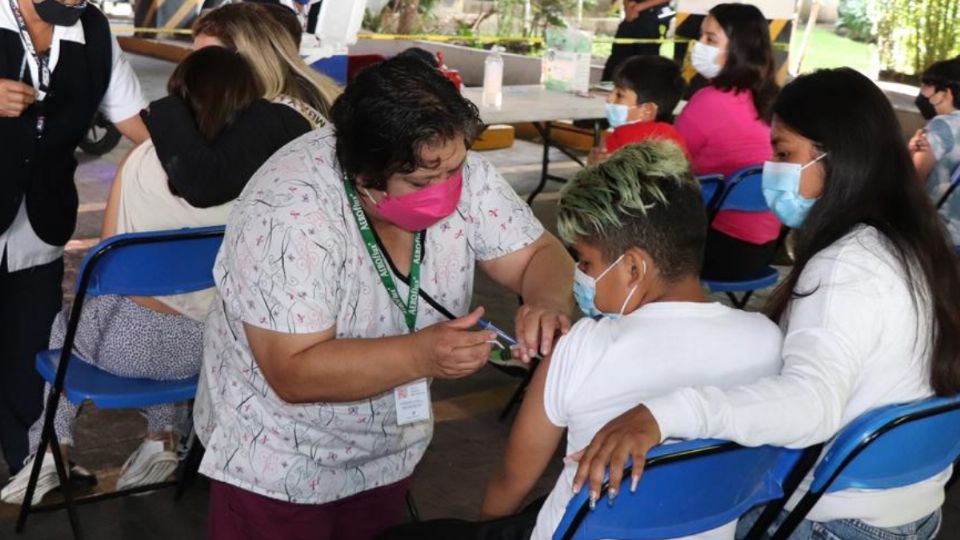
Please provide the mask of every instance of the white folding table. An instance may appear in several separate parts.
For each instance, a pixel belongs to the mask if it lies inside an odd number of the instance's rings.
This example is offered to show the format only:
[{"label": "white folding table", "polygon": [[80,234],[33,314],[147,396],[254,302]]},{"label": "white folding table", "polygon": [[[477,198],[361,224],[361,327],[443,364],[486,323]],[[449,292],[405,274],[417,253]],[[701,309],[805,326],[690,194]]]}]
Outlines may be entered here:
[{"label": "white folding table", "polygon": [[549,174],[549,151],[552,146],[584,167],[584,161],[569,149],[552,140],[550,136],[550,122],[560,120],[593,120],[594,144],[599,143],[600,135],[599,120],[605,117],[605,99],[593,95],[585,96],[548,90],[539,85],[503,86],[502,108],[498,109],[482,106],[482,88],[478,87],[463,88],[463,95],[477,106],[482,120],[487,124],[501,124],[532,123],[540,135],[543,141],[542,169],[540,182],[527,199],[529,204],[543,190],[548,180],[566,182],[565,178]]}]

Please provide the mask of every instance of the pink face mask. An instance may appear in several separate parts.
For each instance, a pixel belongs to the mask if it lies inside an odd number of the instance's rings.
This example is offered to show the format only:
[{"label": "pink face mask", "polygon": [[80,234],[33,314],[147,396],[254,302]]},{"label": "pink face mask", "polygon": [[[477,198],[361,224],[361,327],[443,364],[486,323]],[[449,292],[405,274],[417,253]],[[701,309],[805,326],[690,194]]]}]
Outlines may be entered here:
[{"label": "pink face mask", "polygon": [[447,180],[399,197],[393,197],[386,195],[384,199],[378,203],[367,193],[374,205],[377,212],[385,219],[408,231],[413,232],[424,230],[453,213],[459,202],[462,189],[463,174],[461,170]]}]

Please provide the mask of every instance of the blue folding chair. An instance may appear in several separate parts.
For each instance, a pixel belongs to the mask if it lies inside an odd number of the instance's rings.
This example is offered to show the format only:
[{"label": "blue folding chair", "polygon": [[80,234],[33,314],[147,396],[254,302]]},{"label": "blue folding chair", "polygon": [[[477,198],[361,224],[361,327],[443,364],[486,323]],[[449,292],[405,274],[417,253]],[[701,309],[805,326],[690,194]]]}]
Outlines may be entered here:
[{"label": "blue folding chair", "polygon": [[43,430],[37,456],[41,456],[50,445],[60,482],[64,503],[33,507],[31,503],[43,459],[34,459],[26,494],[19,513],[16,530],[22,533],[29,513],[66,507],[75,539],[83,537],[76,511],[76,505],[169,486],[176,482],[166,482],[75,499],[72,494],[53,424],[54,418],[61,394],[77,405],[88,399],[99,408],[134,408],[192,399],[196,393],[197,377],[181,380],[164,381],[118,377],[81,361],[73,361],[77,356],[71,353],[85,297],[109,294],[131,296],[157,296],[193,292],[214,286],[212,268],[224,234],[224,226],[119,235],[107,239],[90,250],[83,263],[62,349],[43,351],[36,356],[36,369],[51,386],[46,408]]},{"label": "blue folding chair", "polygon": [[712,174],[697,177],[701,187],[701,191],[705,207],[711,219],[717,203],[724,192],[725,184],[725,179],[723,175],[719,174]]},{"label": "blue folding chair", "polygon": [[882,407],[865,413],[846,426],[834,439],[832,445],[814,470],[813,481],[809,490],[773,535],[772,540],[786,540],[824,494],[849,489],[887,489],[905,486],[930,478],[945,469],[960,457],[960,396],[946,398],[932,398],[909,403]]},{"label": "blue folding chair", "polygon": [[[711,220],[720,211],[767,212],[769,208],[762,194],[762,166],[752,166],[738,170],[730,179],[724,192],[720,197],[715,210],[711,215]],[[703,279],[704,283],[711,292],[724,292],[736,308],[742,309],[748,302],[754,291],[775,285],[779,278],[779,272],[774,268],[769,266],[755,276],[733,281],[724,281]],[[736,293],[744,293],[741,297],[737,298]]]},{"label": "blue folding chair", "polygon": [[[583,490],[569,502],[565,515],[553,536],[554,540],[624,539],[647,540],[682,537],[711,530],[737,519],[754,506],[783,497],[796,487],[813,461],[808,452],[768,446],[749,448],[718,440],[693,440],[672,444],[659,445],[649,452],[641,481],[635,493],[623,488],[612,505],[601,499],[594,510],[590,510],[587,491]],[[628,484],[631,466],[623,472]],[[606,493],[606,482],[601,493]]]}]

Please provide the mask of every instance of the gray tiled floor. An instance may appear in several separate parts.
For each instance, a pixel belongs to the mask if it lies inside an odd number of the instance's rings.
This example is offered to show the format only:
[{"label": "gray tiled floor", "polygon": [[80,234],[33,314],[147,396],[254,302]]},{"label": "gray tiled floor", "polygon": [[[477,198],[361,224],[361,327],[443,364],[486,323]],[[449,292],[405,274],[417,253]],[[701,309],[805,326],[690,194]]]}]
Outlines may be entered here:
[{"label": "gray tiled floor", "polygon": [[[497,420],[497,413],[518,381],[489,366],[471,378],[455,382],[437,381],[432,389],[435,402],[453,412],[437,424],[433,443],[417,471],[412,489],[423,518],[454,517],[473,518],[477,513],[487,478],[500,457],[510,426]],[[80,515],[88,538],[135,540],[170,539],[186,540],[203,538],[207,508],[205,484],[199,483],[179,502],[174,502],[172,489],[141,497],[129,497],[81,507]],[[141,418],[133,411],[92,411],[82,413],[78,427],[76,460],[97,472],[105,482],[109,483],[128,454],[136,447],[144,429]],[[82,211],[75,239],[82,241],[97,237],[103,208],[116,165],[130,146],[126,143],[102,159],[82,158],[79,186]],[[537,183],[540,147],[520,140],[512,149],[485,153],[520,193],[528,192]],[[0,504],[0,538],[47,539],[70,538],[66,515],[60,512],[31,516],[25,535],[13,534],[14,507]],[[515,298],[479,275],[474,303],[486,306],[491,318],[508,329],[516,306]],[[171,66],[162,62],[134,57],[134,65],[143,80],[148,98],[161,96]],[[944,506],[945,521],[940,539],[960,540],[960,487],[953,487]],[[64,283],[68,296],[83,250],[71,250],[68,254],[68,275]],[[554,203],[546,200],[535,204],[535,211],[546,224],[554,222]],[[537,486],[537,493],[545,493],[552,485],[558,468],[556,463]],[[568,161],[556,169],[566,175],[576,168]],[[762,305],[763,294],[751,301],[752,309]],[[0,484],[6,481],[4,467],[0,466]]]}]

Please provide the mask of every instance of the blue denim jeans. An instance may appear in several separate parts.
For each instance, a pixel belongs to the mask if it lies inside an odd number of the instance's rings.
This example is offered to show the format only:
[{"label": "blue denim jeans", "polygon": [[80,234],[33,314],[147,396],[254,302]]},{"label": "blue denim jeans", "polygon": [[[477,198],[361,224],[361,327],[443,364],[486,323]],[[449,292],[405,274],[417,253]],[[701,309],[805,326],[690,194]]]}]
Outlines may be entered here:
[{"label": "blue denim jeans", "polygon": [[[874,527],[858,520],[837,520],[826,522],[803,520],[791,535],[789,540],[931,540],[937,537],[941,523],[941,509],[917,521],[900,526],[887,528]],[[758,518],[764,508],[760,507],[749,512],[740,519],[736,535],[737,540],[744,538]],[[788,513],[783,510],[762,538],[769,538],[776,529],[783,523]]]}]

